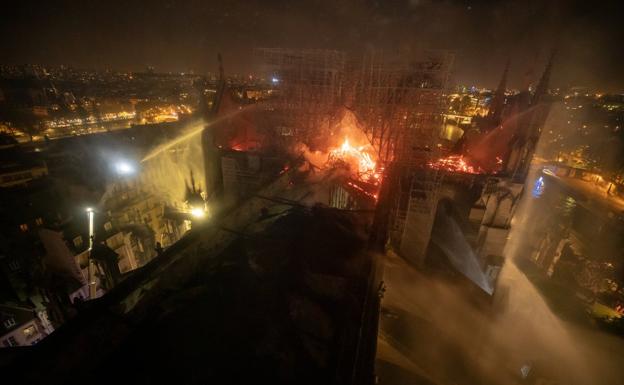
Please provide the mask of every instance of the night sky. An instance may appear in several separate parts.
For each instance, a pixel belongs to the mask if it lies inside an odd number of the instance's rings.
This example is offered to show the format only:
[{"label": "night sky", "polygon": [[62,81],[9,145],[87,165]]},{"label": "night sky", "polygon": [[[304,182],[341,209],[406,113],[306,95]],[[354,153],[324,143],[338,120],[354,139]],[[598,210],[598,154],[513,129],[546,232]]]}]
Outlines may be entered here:
[{"label": "night sky", "polygon": [[555,86],[585,86],[624,92],[624,48],[624,1],[536,0],[469,1],[397,0],[386,1],[352,0],[315,0],[177,1],[173,0],[125,1],[47,1],[35,2],[22,0],[0,11],[0,63],[68,64],[76,67],[140,70],[151,64],[158,71],[194,71],[202,73],[216,70],[216,52],[222,52],[227,73],[252,71],[251,48],[263,46],[331,48],[360,52],[370,46],[390,51],[408,47],[451,48],[457,55],[455,78],[457,83],[495,86],[507,56],[512,59],[511,86],[519,87],[526,78],[537,78],[553,46],[559,47],[553,82]]}]

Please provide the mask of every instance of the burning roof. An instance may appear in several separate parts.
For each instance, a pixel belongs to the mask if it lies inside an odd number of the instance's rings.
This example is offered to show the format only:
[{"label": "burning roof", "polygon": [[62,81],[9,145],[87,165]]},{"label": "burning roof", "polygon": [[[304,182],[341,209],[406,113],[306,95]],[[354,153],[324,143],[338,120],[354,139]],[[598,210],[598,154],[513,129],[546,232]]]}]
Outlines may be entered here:
[{"label": "burning roof", "polygon": [[348,166],[355,173],[354,177],[359,180],[371,183],[378,184],[381,178],[381,174],[377,168],[377,163],[373,160],[373,156],[372,146],[368,145],[358,146],[352,146],[346,136],[344,141],[340,147],[330,150],[328,157],[328,163],[334,166],[344,164]]},{"label": "burning roof", "polygon": [[482,174],[486,173],[482,168],[477,165],[472,164],[470,160],[462,155],[449,155],[449,156],[442,158],[436,160],[428,163],[428,166],[432,168],[437,170],[441,170],[450,172],[470,174]]}]

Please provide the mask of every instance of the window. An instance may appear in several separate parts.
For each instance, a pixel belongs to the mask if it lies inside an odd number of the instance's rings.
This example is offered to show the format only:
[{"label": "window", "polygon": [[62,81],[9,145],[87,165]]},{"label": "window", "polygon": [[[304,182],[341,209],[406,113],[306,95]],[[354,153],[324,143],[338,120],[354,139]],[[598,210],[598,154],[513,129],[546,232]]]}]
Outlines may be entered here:
[{"label": "window", "polygon": [[28,225],[24,223],[25,224],[21,224],[20,226],[20,230],[23,232],[29,231],[28,230]]},{"label": "window", "polygon": [[34,325],[31,325],[24,329],[23,328],[23,333],[26,338],[29,339],[33,338],[37,333],[37,330]]},{"label": "window", "polygon": [[19,344],[18,343],[12,335],[2,342],[5,347],[19,346]]},{"label": "window", "polygon": [[43,225],[43,219],[39,217],[39,218],[36,219],[36,224],[40,226]]},{"label": "window", "polygon": [[107,231],[111,231],[112,230],[112,226],[111,222],[106,222],[104,225],[104,229]]},{"label": "window", "polygon": [[4,320],[3,324],[6,329],[8,329],[10,328],[16,324],[14,318],[10,317],[12,318],[6,318],[8,319]]},{"label": "window", "polygon": [[83,242],[82,237],[80,236],[78,236],[73,239],[73,243],[76,248],[80,248],[82,246]]}]

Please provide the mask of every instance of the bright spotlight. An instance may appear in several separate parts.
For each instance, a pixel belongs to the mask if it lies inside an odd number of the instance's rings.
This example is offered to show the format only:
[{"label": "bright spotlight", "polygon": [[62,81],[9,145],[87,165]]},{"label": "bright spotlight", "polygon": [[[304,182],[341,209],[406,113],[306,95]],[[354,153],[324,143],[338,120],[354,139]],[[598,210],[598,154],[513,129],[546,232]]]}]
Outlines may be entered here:
[{"label": "bright spotlight", "polygon": [[94,209],[90,207],[87,207],[86,210],[86,212],[90,213],[94,211]]},{"label": "bright spotlight", "polygon": [[125,161],[120,161],[115,164],[115,168],[118,174],[123,175],[129,175],[135,173],[135,167],[131,164]]},{"label": "bright spotlight", "polygon": [[279,83],[279,79],[276,77],[272,77],[272,79],[271,79],[273,84],[275,84]]},{"label": "bright spotlight", "polygon": [[192,216],[199,219],[204,218],[206,214],[204,210],[200,208],[192,208],[190,213],[191,213]]}]

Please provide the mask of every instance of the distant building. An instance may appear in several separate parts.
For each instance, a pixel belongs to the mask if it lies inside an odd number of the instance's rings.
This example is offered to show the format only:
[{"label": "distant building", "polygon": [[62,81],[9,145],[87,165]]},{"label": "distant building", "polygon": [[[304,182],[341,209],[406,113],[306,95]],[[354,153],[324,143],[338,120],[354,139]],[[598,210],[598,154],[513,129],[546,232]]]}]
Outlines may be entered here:
[{"label": "distant building", "polygon": [[141,266],[141,250],[135,236],[132,232],[122,232],[120,231],[115,233],[106,239],[106,245],[119,256],[118,265],[119,270],[122,274],[133,270]]},{"label": "distant building", "polygon": [[[85,300],[89,298],[88,281],[88,252],[82,252],[77,254],[71,249],[66,240],[62,231],[47,229],[40,229],[39,234],[45,250],[43,261],[48,271],[58,277],[63,277],[62,282],[64,288],[64,292],[60,290],[56,293],[60,302],[68,301],[72,304],[77,297]],[[101,280],[96,278],[96,287],[98,291],[98,296],[103,294]],[[83,246],[87,247],[88,243]]]},{"label": "distant building", "polygon": [[46,163],[42,160],[38,159],[35,154],[25,152],[18,148],[16,144],[6,143],[0,149],[0,187],[11,187],[21,185],[25,185],[34,180],[48,175],[48,169]]},{"label": "distant building", "polygon": [[[129,238],[137,251],[135,255],[138,266],[142,266],[156,255],[154,250],[156,242],[167,245],[176,241],[170,239],[172,231],[165,216],[165,203],[162,199],[151,193],[138,181],[122,183],[117,183],[113,188],[112,192],[105,200],[103,205],[110,219],[112,227],[133,235]],[[116,240],[114,244],[120,244]]]},{"label": "distant building", "polygon": [[53,331],[52,327],[45,315],[39,315],[32,309],[24,307],[12,305],[0,305],[0,348],[33,345],[40,341]]},{"label": "distant building", "polygon": [[[1,234],[0,239],[0,302],[30,303],[36,308],[47,308],[50,281],[46,277],[47,273],[42,263],[42,257],[45,251],[38,234],[39,229],[62,218],[57,207],[50,206],[50,202],[60,202],[60,198],[57,194],[52,183],[46,178],[40,178],[29,183],[27,188],[18,185],[8,188],[0,188],[0,215],[3,219],[0,223]],[[61,321],[63,317],[59,311],[57,320]]]}]

